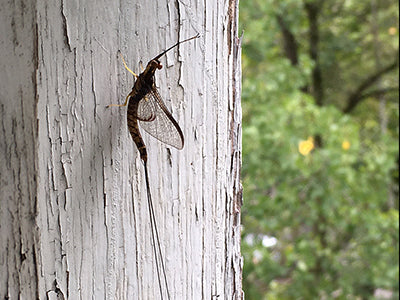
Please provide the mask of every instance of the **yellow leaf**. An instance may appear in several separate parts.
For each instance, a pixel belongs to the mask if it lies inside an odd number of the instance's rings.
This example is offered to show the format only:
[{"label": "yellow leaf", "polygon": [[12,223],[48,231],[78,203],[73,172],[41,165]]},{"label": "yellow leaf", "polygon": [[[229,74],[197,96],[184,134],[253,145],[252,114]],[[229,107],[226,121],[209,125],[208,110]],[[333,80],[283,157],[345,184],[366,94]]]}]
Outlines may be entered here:
[{"label": "yellow leaf", "polygon": [[301,154],[305,156],[309,154],[314,148],[314,141],[312,137],[309,137],[305,142],[304,140],[299,142],[298,149]]},{"label": "yellow leaf", "polygon": [[348,150],[350,147],[350,142],[348,140],[344,140],[342,143],[342,149],[344,150]]},{"label": "yellow leaf", "polygon": [[388,30],[389,34],[391,35],[395,35],[397,32],[397,28],[395,27],[390,27]]}]

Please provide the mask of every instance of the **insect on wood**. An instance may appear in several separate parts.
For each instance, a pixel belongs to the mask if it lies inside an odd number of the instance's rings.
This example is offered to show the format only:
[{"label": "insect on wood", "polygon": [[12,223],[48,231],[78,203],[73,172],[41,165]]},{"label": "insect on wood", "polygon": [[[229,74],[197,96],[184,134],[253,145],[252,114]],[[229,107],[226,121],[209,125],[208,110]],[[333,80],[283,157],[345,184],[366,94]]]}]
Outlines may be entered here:
[{"label": "insect on wood", "polygon": [[[184,145],[184,139],[182,131],[177,122],[167,108],[162,99],[155,85],[154,75],[156,70],[163,68],[159,60],[166,53],[180,44],[199,37],[199,33],[197,35],[177,43],[161,53],[151,60],[141,74],[137,75],[128,67],[121,53],[120,54],[125,68],[133,75],[136,80],[131,92],[126,97],[124,104],[111,104],[106,107],[117,106],[121,107],[128,106],[127,113],[127,122],[129,131],[138,149],[142,161],[144,165],[148,207],[150,217],[151,233],[152,241],[156,264],[157,274],[161,297],[163,300],[163,285],[165,285],[166,295],[170,300],[170,294],[165,270],[165,266],[160,244],[156,220],[151,195],[148,175],[147,162],[147,151],[139,129],[138,122],[145,131],[160,141],[178,149],[182,149]],[[163,281],[161,279],[161,273],[162,271]]]}]

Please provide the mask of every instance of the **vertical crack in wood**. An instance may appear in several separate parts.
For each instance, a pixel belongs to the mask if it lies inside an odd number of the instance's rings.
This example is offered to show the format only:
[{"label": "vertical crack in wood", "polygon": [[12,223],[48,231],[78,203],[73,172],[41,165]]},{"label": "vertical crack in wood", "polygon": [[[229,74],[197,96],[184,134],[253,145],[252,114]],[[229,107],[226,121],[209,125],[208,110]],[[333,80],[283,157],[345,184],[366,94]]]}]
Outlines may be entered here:
[{"label": "vertical crack in wood", "polygon": [[230,121],[229,138],[231,145],[230,178],[232,185],[229,187],[233,189],[232,194],[231,214],[232,220],[230,224],[232,230],[228,238],[231,238],[231,245],[235,250],[231,251],[231,256],[226,263],[232,267],[231,271],[233,276],[232,289],[232,295],[229,295],[234,299],[242,299],[243,295],[241,283],[242,279],[242,271],[240,251],[240,214],[242,202],[242,186],[240,181],[241,165],[241,105],[240,101],[241,91],[241,69],[240,58],[241,38],[238,37],[238,0],[230,0],[228,10],[227,42],[228,50],[228,61],[232,63],[231,84],[231,93],[232,105],[230,108]]},{"label": "vertical crack in wood", "polygon": [[63,29],[64,36],[64,40],[65,44],[70,52],[72,51],[71,49],[71,45],[69,40],[68,29],[67,20],[64,9],[64,1],[61,1],[61,13]]},{"label": "vertical crack in wood", "polygon": [[[33,15],[33,24],[34,28],[33,35],[33,58],[32,56],[33,63],[32,82],[34,90],[34,117],[33,121],[34,123],[35,133],[32,137],[35,151],[33,164],[35,172],[38,170],[39,162],[38,144],[39,130],[38,101],[39,102],[38,80],[39,72],[39,36],[38,29],[37,16],[36,11]],[[35,190],[32,194],[34,222],[34,230],[32,250],[33,259],[33,263],[35,270],[35,279],[37,284],[39,285],[40,271],[40,267],[37,257],[40,257],[40,249],[36,245],[40,245],[40,239],[39,222],[38,217],[39,215],[38,198],[37,198],[39,186],[38,187],[39,181],[34,175],[33,181],[34,179]],[[36,298],[39,299],[39,287],[36,291]]]}]

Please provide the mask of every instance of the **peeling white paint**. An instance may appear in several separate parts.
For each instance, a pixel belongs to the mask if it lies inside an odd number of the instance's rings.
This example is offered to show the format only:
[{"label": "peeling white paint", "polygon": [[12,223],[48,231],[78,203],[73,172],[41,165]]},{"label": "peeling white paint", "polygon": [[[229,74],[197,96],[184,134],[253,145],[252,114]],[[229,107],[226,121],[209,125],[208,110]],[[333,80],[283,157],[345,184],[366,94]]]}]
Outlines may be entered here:
[{"label": "peeling white paint", "polygon": [[169,148],[143,133],[149,154],[148,164],[151,188],[172,299],[237,299],[241,299],[240,213],[241,201],[240,168],[241,164],[240,43],[237,37],[237,1],[159,1],[85,2],[74,0],[34,1],[28,5],[22,0],[16,0],[0,10],[2,34],[1,79],[0,131],[4,137],[0,142],[1,174],[0,239],[0,298],[10,298],[75,299],[159,299],[159,293],[150,234],[143,169],[137,150],[127,130],[125,108],[104,108],[111,103],[123,102],[132,87],[133,78],[124,68],[117,54],[120,49],[133,71],[140,72],[139,62],[144,63],[177,41],[201,33],[201,38],[181,45],[160,60],[165,67],[156,74],[156,82],[160,92],[182,129],[185,137],[185,148],[180,151]]}]

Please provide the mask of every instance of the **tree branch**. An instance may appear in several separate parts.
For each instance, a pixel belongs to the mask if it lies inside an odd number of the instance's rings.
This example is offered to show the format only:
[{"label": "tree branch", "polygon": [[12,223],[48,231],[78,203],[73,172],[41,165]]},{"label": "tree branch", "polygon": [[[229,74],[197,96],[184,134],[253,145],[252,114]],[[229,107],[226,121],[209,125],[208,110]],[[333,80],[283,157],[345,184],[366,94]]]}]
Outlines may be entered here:
[{"label": "tree branch", "polygon": [[[297,66],[298,64],[298,45],[297,41],[295,37],[286,23],[283,16],[281,15],[276,15],[277,21],[282,33],[283,43],[283,48],[284,54],[290,61],[292,66]],[[301,88],[302,92],[307,93],[308,89],[308,85],[306,85]]]},{"label": "tree branch", "polygon": [[362,100],[371,95],[367,95],[372,93],[370,93],[364,94],[365,90],[369,88],[372,85],[381,77],[385,74],[395,69],[398,65],[398,55],[396,55],[396,58],[394,62],[387,66],[379,70],[370,76],[365,79],[358,87],[354,92],[350,94],[347,100],[347,105],[343,110],[344,113],[350,113],[361,101]]},{"label": "tree branch", "polygon": [[312,93],[315,99],[317,105],[322,106],[324,101],[324,91],[322,79],[322,74],[320,65],[319,60],[319,42],[320,42],[318,18],[319,17],[320,9],[322,4],[320,2],[316,3],[308,2],[305,5],[305,9],[307,13],[309,22],[309,47],[310,57],[314,60],[315,64],[314,68],[312,72]]},{"label": "tree branch", "polygon": [[281,15],[277,15],[277,20],[279,25],[282,32],[283,40],[283,48],[285,56],[290,60],[292,65],[295,66],[298,64],[298,45],[294,35],[293,34],[288,27],[286,23]]},{"label": "tree branch", "polygon": [[399,91],[399,87],[387,87],[389,88],[385,88],[372,90],[361,95],[360,100],[362,100],[366,98],[380,96],[385,95],[383,94]]}]

